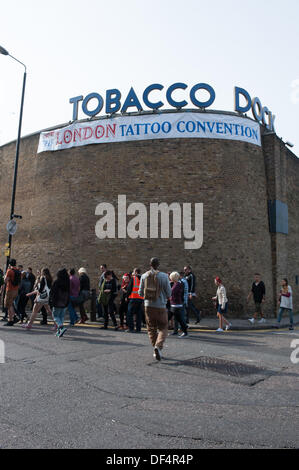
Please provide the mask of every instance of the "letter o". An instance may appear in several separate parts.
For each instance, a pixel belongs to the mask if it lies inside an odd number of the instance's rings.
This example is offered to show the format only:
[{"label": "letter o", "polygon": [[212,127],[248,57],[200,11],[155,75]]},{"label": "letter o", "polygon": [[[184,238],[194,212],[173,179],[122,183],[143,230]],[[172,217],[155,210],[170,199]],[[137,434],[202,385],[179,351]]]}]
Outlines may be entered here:
[{"label": "letter o", "polygon": [[[214,103],[216,95],[215,91],[210,85],[203,83],[199,83],[192,87],[190,91],[190,98],[192,103],[196,106],[200,108],[205,108],[210,106]],[[210,99],[205,102],[202,102],[198,100],[195,96],[196,91],[200,90],[198,89],[203,89],[207,91],[210,95]]]},{"label": "letter o", "polygon": [[[151,126],[151,132],[154,134],[156,134],[160,132],[160,124],[158,122],[154,122]],[[157,126],[157,130],[155,132],[154,128],[155,124]]]},{"label": "letter o", "polygon": [[[161,127],[163,132],[165,133],[169,133],[171,131],[171,127],[172,127],[170,122],[166,121],[162,123]],[[168,126],[167,131],[165,128],[166,124]]]},{"label": "letter o", "polygon": [[[252,102],[252,111],[254,116],[257,121],[261,121],[263,116],[263,113],[262,106],[261,102],[258,97],[255,97]],[[256,106],[258,106],[259,110],[259,115],[256,109]]]},{"label": "letter o", "polygon": [[250,127],[246,127],[245,130],[245,135],[249,138],[253,137],[252,136],[252,131]]},{"label": "letter o", "polygon": [[[195,132],[196,125],[194,121],[188,121],[186,124],[186,128],[187,132],[191,133],[194,132]],[[192,126],[191,130],[189,124],[190,126],[190,123]]]},{"label": "letter o", "polygon": [[67,129],[64,133],[64,142],[67,144],[71,142],[72,138],[72,131],[68,130]]},{"label": "letter o", "polygon": [[104,135],[105,131],[103,126],[102,125],[98,125],[95,130],[95,136],[97,139],[101,139]]},{"label": "letter o", "polygon": [[[85,114],[92,117],[99,113],[102,110],[104,102],[102,96],[97,93],[91,93],[87,95],[83,101],[82,105],[82,109]],[[94,98],[98,100],[98,104],[96,108],[94,110],[90,111],[88,110],[87,106],[90,100]]]}]

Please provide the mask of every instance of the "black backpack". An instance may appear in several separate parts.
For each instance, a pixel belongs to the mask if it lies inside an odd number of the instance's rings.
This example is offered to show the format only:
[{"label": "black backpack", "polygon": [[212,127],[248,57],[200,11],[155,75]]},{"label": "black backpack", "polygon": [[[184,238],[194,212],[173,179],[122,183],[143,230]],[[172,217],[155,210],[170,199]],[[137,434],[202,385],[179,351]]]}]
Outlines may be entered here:
[{"label": "black backpack", "polygon": [[19,270],[13,269],[14,273],[14,277],[12,281],[11,279],[11,284],[14,286],[18,286],[21,282],[21,272]]}]

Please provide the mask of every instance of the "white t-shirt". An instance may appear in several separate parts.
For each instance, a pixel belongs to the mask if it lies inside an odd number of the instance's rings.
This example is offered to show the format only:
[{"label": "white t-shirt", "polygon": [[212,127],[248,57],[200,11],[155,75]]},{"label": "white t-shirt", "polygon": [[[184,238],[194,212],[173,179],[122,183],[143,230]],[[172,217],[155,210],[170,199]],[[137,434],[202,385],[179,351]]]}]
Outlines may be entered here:
[{"label": "white t-shirt", "polygon": [[283,295],[281,296],[280,307],[289,309],[293,309],[292,291],[292,289],[290,285],[288,285],[288,292],[291,294],[290,297],[283,296]]}]

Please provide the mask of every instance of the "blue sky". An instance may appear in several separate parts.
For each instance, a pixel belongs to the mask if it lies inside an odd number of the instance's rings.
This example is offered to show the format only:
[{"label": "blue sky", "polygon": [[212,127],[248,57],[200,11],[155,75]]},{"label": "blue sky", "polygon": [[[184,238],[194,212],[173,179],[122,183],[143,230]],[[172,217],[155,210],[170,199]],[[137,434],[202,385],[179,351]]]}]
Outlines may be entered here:
[{"label": "blue sky", "polygon": [[[252,97],[258,96],[264,106],[268,107],[276,116],[276,132],[278,136],[295,144],[293,151],[299,156],[298,114],[299,110],[299,63],[298,59],[299,29],[299,2],[295,0],[280,1],[276,0],[215,0],[211,2],[200,0],[150,0],[115,0],[111,2],[100,0],[53,0],[49,2],[34,0],[19,1],[12,0],[1,5],[0,34],[0,44],[16,57],[27,65],[27,80],[22,135],[67,122],[72,119],[72,106],[68,103],[71,97],[96,92],[104,96],[107,89],[118,87],[124,98],[132,85],[141,99],[144,88],[152,83],[162,83],[165,87],[180,80],[190,87],[199,82],[205,82],[213,86],[216,92],[216,99],[211,109],[234,111],[234,86],[244,87]],[[0,55],[0,146],[16,138],[21,92],[23,68],[8,57]],[[185,97],[184,92],[178,92],[178,98]]]}]

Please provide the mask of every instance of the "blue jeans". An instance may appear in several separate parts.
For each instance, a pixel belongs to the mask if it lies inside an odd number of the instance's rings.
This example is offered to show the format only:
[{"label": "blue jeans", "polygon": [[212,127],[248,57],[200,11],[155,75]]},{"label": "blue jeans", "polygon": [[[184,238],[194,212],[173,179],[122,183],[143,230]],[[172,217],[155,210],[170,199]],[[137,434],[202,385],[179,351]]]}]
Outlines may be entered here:
[{"label": "blue jeans", "polygon": [[170,308],[170,312],[171,318],[170,316],[171,319],[174,314],[175,322],[174,329],[174,333],[178,333],[178,324],[182,325],[181,326],[182,331],[185,333],[187,333],[187,327],[188,329],[185,319],[185,309],[184,307],[174,308],[176,307],[172,307]]},{"label": "blue jeans", "polygon": [[284,308],[285,307],[280,307],[279,311],[278,316],[277,322],[280,323],[282,316],[284,312],[288,312],[290,321],[290,325],[293,326],[293,313],[292,309]]},{"label": "blue jeans", "polygon": [[64,322],[64,318],[67,308],[63,308],[53,307],[52,313],[53,313],[54,320],[58,327],[59,328],[61,328],[62,327]]},{"label": "blue jeans", "polygon": [[132,332],[134,329],[134,314],[136,314],[136,331],[141,331],[141,327],[143,311],[142,307],[143,305],[143,300],[135,299],[131,299],[129,302],[127,314],[127,325]]},{"label": "blue jeans", "polygon": [[72,296],[71,295],[69,304],[67,308],[68,308],[70,316],[70,324],[73,325],[77,322],[78,318],[79,318],[77,314],[74,306],[72,302],[73,301],[79,298],[77,297]]}]

